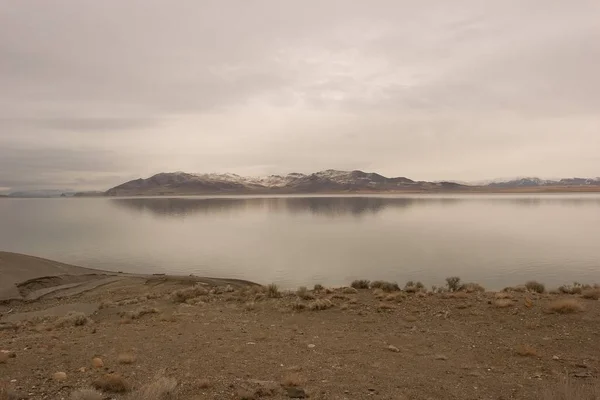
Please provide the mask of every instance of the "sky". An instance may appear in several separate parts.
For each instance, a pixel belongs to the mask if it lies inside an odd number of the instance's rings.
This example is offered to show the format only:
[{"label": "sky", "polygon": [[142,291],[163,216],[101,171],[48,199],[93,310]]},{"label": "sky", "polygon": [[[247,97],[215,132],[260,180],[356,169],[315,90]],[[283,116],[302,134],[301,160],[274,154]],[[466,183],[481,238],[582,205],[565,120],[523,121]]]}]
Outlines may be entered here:
[{"label": "sky", "polygon": [[355,0],[0,0],[0,192],[37,188],[106,189],[131,179],[169,171],[200,173],[227,172],[251,176],[332,169],[370,171],[413,179],[471,181],[516,176],[565,177],[600,177],[600,0]]}]

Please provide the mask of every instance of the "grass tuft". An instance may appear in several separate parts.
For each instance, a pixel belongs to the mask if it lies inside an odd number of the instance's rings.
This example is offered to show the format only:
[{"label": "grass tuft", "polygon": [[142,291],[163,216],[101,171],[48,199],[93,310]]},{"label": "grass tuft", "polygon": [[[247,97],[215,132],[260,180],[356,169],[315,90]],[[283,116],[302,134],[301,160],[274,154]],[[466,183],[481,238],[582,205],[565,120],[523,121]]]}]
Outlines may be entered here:
[{"label": "grass tuft", "polygon": [[272,298],[278,298],[282,297],[282,295],[277,285],[273,283],[272,283],[268,285],[266,291],[267,297]]},{"label": "grass tuft", "polygon": [[400,291],[400,288],[398,284],[394,282],[380,281],[373,281],[370,286],[373,289],[380,289],[384,291],[390,293],[388,292]]},{"label": "grass tuft", "polygon": [[303,286],[301,288],[300,286],[296,292],[296,293],[298,297],[304,300],[312,300],[315,298],[313,294],[312,294],[308,291],[307,287]]},{"label": "grass tuft", "polygon": [[600,288],[591,288],[582,291],[582,297],[586,299],[596,300],[600,300]]},{"label": "grass tuft", "polygon": [[174,394],[177,386],[177,382],[175,379],[166,377],[161,377],[153,382],[142,387],[137,391],[130,397],[133,400],[161,400],[169,398]]},{"label": "grass tuft", "polygon": [[111,373],[113,374],[106,374],[92,382],[92,386],[97,389],[105,392],[120,393],[126,392],[130,390],[130,386],[124,378],[117,374]]},{"label": "grass tuft", "polygon": [[201,285],[195,285],[192,287],[176,290],[171,296],[172,300],[177,303],[185,303],[188,299],[192,299],[197,297],[204,296],[209,294],[208,290]]},{"label": "grass tuft", "polygon": [[548,311],[555,313],[565,314],[581,312],[584,311],[583,306],[575,299],[569,298],[567,299],[559,299],[552,302],[548,305]]},{"label": "grass tuft", "polygon": [[61,328],[67,326],[82,326],[88,324],[89,320],[85,314],[81,312],[69,312],[68,314],[60,318],[55,322],[54,327],[57,328]]},{"label": "grass tuft", "polygon": [[308,308],[312,311],[316,311],[329,309],[329,308],[333,307],[333,303],[330,300],[326,299],[318,299],[309,303]]}]

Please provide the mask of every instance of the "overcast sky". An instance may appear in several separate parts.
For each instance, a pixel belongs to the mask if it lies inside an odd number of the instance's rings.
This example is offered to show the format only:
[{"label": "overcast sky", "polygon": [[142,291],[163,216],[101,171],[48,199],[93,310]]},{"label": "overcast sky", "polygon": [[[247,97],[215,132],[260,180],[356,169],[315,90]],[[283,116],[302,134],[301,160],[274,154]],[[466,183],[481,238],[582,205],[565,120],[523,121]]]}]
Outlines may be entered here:
[{"label": "overcast sky", "polygon": [[520,176],[563,177],[600,177],[600,1],[596,0],[355,0],[160,0],[0,0],[0,191],[34,188],[106,189],[124,181],[164,171],[229,172],[247,175],[314,171],[324,169],[359,169],[424,180],[452,179],[461,181]]}]

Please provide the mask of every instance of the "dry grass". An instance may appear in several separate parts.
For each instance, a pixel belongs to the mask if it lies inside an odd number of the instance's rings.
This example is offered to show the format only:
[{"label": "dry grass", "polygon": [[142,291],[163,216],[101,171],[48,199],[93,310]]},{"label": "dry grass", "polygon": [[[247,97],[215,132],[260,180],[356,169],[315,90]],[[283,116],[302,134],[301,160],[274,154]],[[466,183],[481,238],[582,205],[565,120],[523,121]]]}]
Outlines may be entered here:
[{"label": "dry grass", "polygon": [[105,392],[120,393],[126,392],[130,390],[130,386],[128,382],[122,377],[118,374],[106,374],[92,382],[92,386],[97,389]]},{"label": "dry grass", "polygon": [[388,295],[381,289],[376,289],[372,291],[375,298],[379,299],[383,299]]},{"label": "dry grass", "polygon": [[409,281],[405,284],[404,291],[410,293],[415,293],[420,292],[425,290],[425,287],[420,281],[416,282],[412,281]]},{"label": "dry grass", "polygon": [[203,286],[199,285],[194,286],[189,288],[180,289],[174,292],[171,296],[172,300],[177,303],[181,303],[185,302],[189,299],[191,299],[202,296],[208,295],[210,293]]},{"label": "dry grass", "polygon": [[121,312],[120,311],[119,316],[125,319],[135,320],[140,318],[146,315],[159,313],[159,310],[156,308],[147,307],[143,307],[133,311]]},{"label": "dry grass", "polygon": [[308,308],[312,311],[325,310],[330,308],[333,307],[333,303],[330,300],[326,299],[318,299],[309,303]]},{"label": "dry grass", "polygon": [[373,289],[380,289],[384,291],[389,293],[390,292],[399,291],[401,290],[398,284],[394,282],[380,281],[373,281],[369,286]]},{"label": "dry grass", "polygon": [[537,400],[600,400],[600,381],[588,382],[583,381],[579,382],[571,381],[568,377],[557,384],[549,387],[540,394]]},{"label": "dry grass", "polygon": [[304,380],[298,373],[289,373],[287,374],[286,374],[281,382],[281,385],[291,387],[289,386],[295,387],[300,386],[303,384]]},{"label": "dry grass", "polygon": [[273,283],[267,286],[266,291],[267,297],[272,298],[278,298],[282,297],[282,295],[277,285]]},{"label": "dry grass", "polygon": [[139,390],[132,394],[129,398],[132,400],[162,400],[168,398],[174,394],[177,386],[177,382],[174,378],[160,377],[153,382],[140,388]]},{"label": "dry grass", "polygon": [[548,304],[548,308],[547,308],[549,312],[564,314],[575,313],[584,311],[584,309],[580,302],[575,299],[558,299]]},{"label": "dry grass", "polygon": [[70,400],[101,400],[104,398],[103,397],[102,393],[92,389],[81,389],[71,393]]},{"label": "dry grass", "polygon": [[117,356],[118,363],[123,364],[132,364],[136,362],[137,358],[135,354],[131,353],[122,353]]},{"label": "dry grass", "polygon": [[54,327],[57,328],[61,328],[67,326],[82,326],[88,324],[89,320],[85,314],[81,312],[69,312],[68,314],[60,318],[55,322]]},{"label": "dry grass", "polygon": [[591,288],[582,291],[582,297],[586,299],[596,300],[600,300],[600,288]]},{"label": "dry grass", "polygon": [[539,355],[536,349],[529,345],[521,345],[523,346],[519,346],[516,350],[516,352],[519,356],[528,357],[538,357]]},{"label": "dry grass", "polygon": [[545,292],[545,285],[536,281],[531,280],[533,281],[527,281],[525,285],[526,289],[530,291],[531,292],[540,293],[540,294]]},{"label": "dry grass", "polygon": [[357,289],[369,289],[370,285],[370,281],[368,280],[355,280],[351,283],[351,287]]},{"label": "dry grass", "polygon": [[496,308],[505,308],[512,307],[514,303],[513,302],[512,300],[508,299],[499,299],[493,302],[493,303]]},{"label": "dry grass", "polygon": [[308,291],[307,287],[303,286],[301,288],[300,286],[296,292],[296,295],[300,298],[304,300],[312,300],[316,297]]}]

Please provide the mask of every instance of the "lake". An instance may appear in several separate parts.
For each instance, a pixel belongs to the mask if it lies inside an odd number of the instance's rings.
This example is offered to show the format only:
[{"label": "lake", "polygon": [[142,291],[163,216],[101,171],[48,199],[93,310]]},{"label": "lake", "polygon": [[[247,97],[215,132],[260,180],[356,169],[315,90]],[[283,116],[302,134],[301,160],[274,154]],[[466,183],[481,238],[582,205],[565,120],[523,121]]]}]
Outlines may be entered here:
[{"label": "lake", "polygon": [[409,280],[419,280],[429,285],[443,283],[446,276],[457,275],[468,281],[476,281],[493,290],[535,279],[552,286],[575,281],[588,283],[600,282],[600,195],[592,194],[540,195],[455,195],[271,197],[228,197],[0,199],[0,250],[24,253],[82,266],[128,272],[189,274],[246,279],[261,283],[274,282],[286,288],[315,284],[342,285],[359,278],[397,281],[402,285]]}]

